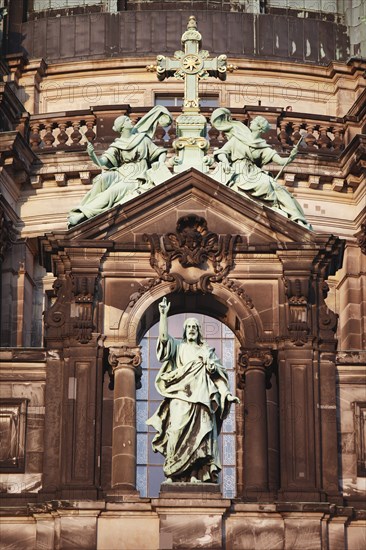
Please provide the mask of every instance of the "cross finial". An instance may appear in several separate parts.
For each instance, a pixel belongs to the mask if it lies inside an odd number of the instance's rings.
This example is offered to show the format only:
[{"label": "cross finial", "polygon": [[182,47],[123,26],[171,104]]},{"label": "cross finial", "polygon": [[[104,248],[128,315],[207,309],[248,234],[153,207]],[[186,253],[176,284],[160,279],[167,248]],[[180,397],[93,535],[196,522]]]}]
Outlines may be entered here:
[{"label": "cross finial", "polygon": [[226,80],[226,55],[221,55],[218,57],[210,59],[208,50],[200,50],[202,37],[197,28],[196,18],[193,15],[188,18],[187,29],[183,34],[181,40],[184,47],[184,51],[180,50],[175,52],[173,60],[161,55],[157,56],[157,65],[156,69],[159,81],[172,76],[185,82],[185,88],[183,110],[186,113],[199,112],[199,103],[198,86],[199,80],[208,78],[210,76],[218,78],[222,80]]},{"label": "cross finial", "polygon": [[197,24],[195,16],[191,15],[189,18],[187,26],[187,29],[193,28],[197,29]]},{"label": "cross finial", "polygon": [[174,172],[180,172],[194,166],[203,172],[208,172],[208,167],[204,161],[204,156],[210,146],[206,138],[206,118],[200,114],[199,95],[198,91],[199,80],[214,77],[225,80],[227,67],[226,62],[228,58],[224,54],[214,58],[209,58],[209,51],[200,49],[202,37],[197,28],[196,18],[192,15],[188,18],[187,29],[181,37],[182,49],[174,52],[174,59],[170,59],[162,55],[157,56],[157,65],[148,67],[148,70],[156,70],[159,81],[172,76],[184,82],[184,94],[183,111],[177,120],[177,139],[172,143],[178,155],[174,158]]}]

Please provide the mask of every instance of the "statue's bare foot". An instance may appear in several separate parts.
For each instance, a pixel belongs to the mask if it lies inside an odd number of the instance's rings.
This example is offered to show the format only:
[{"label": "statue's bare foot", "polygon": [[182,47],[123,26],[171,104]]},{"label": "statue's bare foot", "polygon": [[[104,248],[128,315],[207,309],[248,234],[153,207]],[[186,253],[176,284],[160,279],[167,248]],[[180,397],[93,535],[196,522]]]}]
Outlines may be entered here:
[{"label": "statue's bare foot", "polygon": [[173,481],[171,477],[167,477],[165,481],[165,483],[173,483]]},{"label": "statue's bare foot", "polygon": [[75,214],[71,214],[68,219],[68,225],[71,226],[77,225],[79,223],[83,220],[85,219],[85,217],[83,213],[73,213]]},{"label": "statue's bare foot", "polygon": [[195,476],[191,476],[190,481],[192,483],[200,483],[200,482]]}]

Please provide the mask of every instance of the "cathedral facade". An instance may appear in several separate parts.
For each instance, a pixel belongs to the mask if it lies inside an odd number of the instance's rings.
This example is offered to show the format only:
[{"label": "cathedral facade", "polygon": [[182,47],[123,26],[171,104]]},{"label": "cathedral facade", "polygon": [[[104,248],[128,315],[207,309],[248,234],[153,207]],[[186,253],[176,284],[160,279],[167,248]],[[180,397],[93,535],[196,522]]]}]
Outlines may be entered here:
[{"label": "cathedral facade", "polygon": [[[169,2],[100,0],[0,1],[2,44],[0,112],[0,250],[1,272],[0,362],[0,535],[2,548],[169,550],[190,548],[359,550],[366,544],[366,23],[363,2],[262,0]],[[206,341],[211,341],[227,370],[232,388],[241,401],[220,436],[222,475],[218,485],[163,484],[162,464],[151,452],[151,433],[145,423],[159,400],[154,391],[158,305],[167,296],[173,324],[189,314],[202,319]],[[92,161],[91,148],[99,158],[116,143],[117,119],[129,120],[134,128],[145,128],[151,112],[170,112],[166,126],[155,125],[150,145],[156,156],[164,155],[164,166],[150,173],[150,184],[120,201],[113,201],[71,223],[70,212],[78,212],[106,171]],[[305,221],[286,214],[247,187],[241,194],[226,174],[218,150],[227,150],[233,135],[214,115],[229,111],[231,128],[250,128],[260,116],[268,121],[263,138],[273,153],[263,172],[280,195],[296,199]],[[184,49],[184,33],[196,31],[195,20],[202,39],[196,52]],[[297,149],[291,164],[284,161]]]}]

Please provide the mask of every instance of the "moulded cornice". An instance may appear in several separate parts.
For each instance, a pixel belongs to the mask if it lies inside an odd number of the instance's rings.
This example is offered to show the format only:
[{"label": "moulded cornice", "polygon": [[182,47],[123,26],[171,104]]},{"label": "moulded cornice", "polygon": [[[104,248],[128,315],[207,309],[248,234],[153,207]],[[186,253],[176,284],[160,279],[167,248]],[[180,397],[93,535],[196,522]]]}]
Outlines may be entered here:
[{"label": "moulded cornice", "polygon": [[[251,75],[263,72],[276,75],[281,74],[291,74],[314,78],[314,76],[321,78],[332,79],[338,75],[341,76],[347,75],[352,76],[358,71],[363,72],[366,70],[366,61],[358,60],[353,60],[347,64],[338,62],[331,62],[326,66],[313,64],[295,63],[288,61],[266,60],[255,58],[229,56],[229,61],[237,66],[231,77],[239,76],[241,72],[246,72],[250,71]],[[146,66],[156,61],[155,56],[150,55],[146,56],[113,58],[106,58],[80,61],[70,60],[49,64],[45,64],[45,72],[47,76],[68,73],[78,74],[92,71],[95,75],[98,71],[103,72],[108,72],[115,71],[119,73],[123,70],[132,70],[142,72],[146,75]],[[150,78],[156,82],[156,75],[151,74]],[[31,68],[30,65],[25,65],[24,70]]]},{"label": "moulded cornice", "polygon": [[29,176],[31,165],[37,161],[37,157],[31,149],[29,145],[19,132],[15,131],[11,131],[9,132],[4,132],[0,133],[0,156],[1,164],[6,170],[6,167],[12,167],[17,171],[22,170],[26,171]]}]

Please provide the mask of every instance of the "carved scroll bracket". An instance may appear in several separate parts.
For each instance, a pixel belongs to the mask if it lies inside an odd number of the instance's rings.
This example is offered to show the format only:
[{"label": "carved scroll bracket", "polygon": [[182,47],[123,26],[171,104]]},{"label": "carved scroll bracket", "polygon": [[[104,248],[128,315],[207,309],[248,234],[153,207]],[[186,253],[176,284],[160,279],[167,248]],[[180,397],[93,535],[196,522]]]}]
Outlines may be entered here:
[{"label": "carved scroll bracket", "polygon": [[45,313],[45,325],[46,329],[51,329],[53,333],[65,325],[65,323],[68,317],[68,313],[73,292],[73,281],[69,274],[62,274],[53,282],[53,289],[56,295],[56,299],[49,309]]},{"label": "carved scroll bracket", "polygon": [[161,280],[172,281],[172,291],[193,291],[212,292],[212,283],[222,281],[234,267],[234,253],[236,243],[240,241],[240,235],[222,235],[209,231],[206,220],[202,217],[193,214],[182,217],[178,220],[175,232],[168,233],[160,236],[156,234],[144,235],[145,241],[149,242],[151,250],[150,265],[156,272]]},{"label": "carved scroll bracket", "polygon": [[109,350],[109,357],[108,359],[110,367],[108,370],[111,379],[111,383],[115,375],[115,372],[119,369],[129,368],[134,370],[135,377],[136,389],[141,389],[141,384],[142,370],[141,365],[142,361],[141,350],[139,346],[134,347],[126,346],[122,346],[120,347],[111,347]]}]

